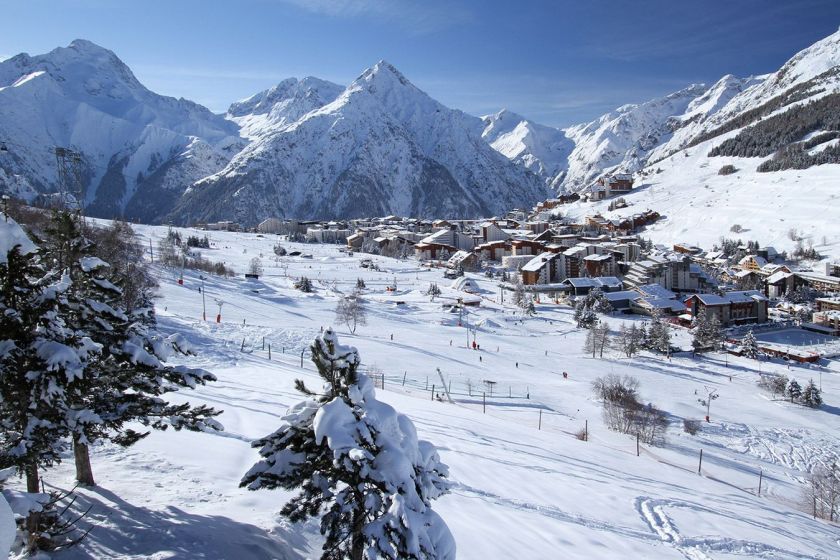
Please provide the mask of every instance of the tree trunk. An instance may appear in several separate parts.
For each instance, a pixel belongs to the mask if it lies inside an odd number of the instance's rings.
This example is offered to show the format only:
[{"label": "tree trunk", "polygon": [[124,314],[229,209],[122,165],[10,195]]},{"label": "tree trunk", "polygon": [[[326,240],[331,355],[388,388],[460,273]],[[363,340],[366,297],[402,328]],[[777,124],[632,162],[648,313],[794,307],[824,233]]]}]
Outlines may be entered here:
[{"label": "tree trunk", "polygon": [[[365,513],[363,509],[356,509],[354,512],[352,532],[351,556],[351,560],[363,560],[364,554],[364,549],[365,541],[363,532]],[[358,502],[357,506],[361,506],[364,502]]]},{"label": "tree trunk", "polygon": [[[26,520],[26,527],[28,534],[28,541],[27,545],[29,551],[33,551],[37,550],[37,537],[40,525],[41,512],[30,512]],[[39,482],[38,464],[34,462],[27,466],[25,471],[27,486],[27,492],[32,493],[38,493],[41,491]]]},{"label": "tree trunk", "polygon": [[93,477],[88,444],[80,442],[78,434],[73,436],[73,447],[75,459],[76,473],[76,479],[81,485],[94,486],[95,482]]}]

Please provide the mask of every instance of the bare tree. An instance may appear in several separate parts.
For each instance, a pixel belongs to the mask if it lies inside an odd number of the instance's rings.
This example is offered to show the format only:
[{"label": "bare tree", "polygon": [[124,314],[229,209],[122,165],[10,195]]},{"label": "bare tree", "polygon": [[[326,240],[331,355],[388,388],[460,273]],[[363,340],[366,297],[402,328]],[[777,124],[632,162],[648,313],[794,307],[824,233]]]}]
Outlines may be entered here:
[{"label": "bare tree", "polygon": [[336,308],[336,320],[346,325],[352,334],[354,334],[358,326],[362,326],[366,325],[366,311],[363,301],[358,293],[354,292],[352,295],[339,299]]},{"label": "bare tree", "polygon": [[261,259],[258,257],[253,257],[250,261],[248,270],[250,274],[255,275],[261,275],[263,272],[263,267]]},{"label": "bare tree", "polygon": [[814,517],[819,517],[833,522],[840,519],[840,469],[835,462],[830,465],[818,467],[809,477],[809,484],[805,491],[806,498]]}]

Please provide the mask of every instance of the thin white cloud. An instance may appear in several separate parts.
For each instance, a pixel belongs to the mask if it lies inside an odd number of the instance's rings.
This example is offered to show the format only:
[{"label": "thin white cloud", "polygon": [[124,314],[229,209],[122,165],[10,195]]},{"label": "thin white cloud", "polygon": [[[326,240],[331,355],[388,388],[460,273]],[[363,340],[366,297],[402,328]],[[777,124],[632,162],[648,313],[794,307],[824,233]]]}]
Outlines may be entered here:
[{"label": "thin white cloud", "polygon": [[317,14],[339,18],[366,18],[395,24],[408,31],[417,34],[427,34],[472,21],[473,14],[463,6],[457,5],[454,1],[436,0],[417,1],[413,0],[279,0],[297,8]]}]

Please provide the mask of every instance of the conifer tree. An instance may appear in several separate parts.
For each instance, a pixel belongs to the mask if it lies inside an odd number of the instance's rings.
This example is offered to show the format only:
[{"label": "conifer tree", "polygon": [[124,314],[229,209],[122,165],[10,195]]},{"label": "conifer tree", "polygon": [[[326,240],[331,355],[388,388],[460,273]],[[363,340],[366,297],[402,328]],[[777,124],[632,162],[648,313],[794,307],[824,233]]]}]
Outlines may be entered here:
[{"label": "conifer tree", "polygon": [[792,403],[793,402],[798,401],[802,396],[802,390],[800,385],[795,379],[791,379],[788,384],[786,390],[786,394]]},{"label": "conifer tree", "polygon": [[63,422],[72,437],[78,482],[94,485],[88,445],[100,440],[109,440],[126,447],[147,436],[149,432],[139,432],[125,425],[132,421],[157,429],[167,428],[196,430],[217,429],[221,426],[212,418],[221,413],[205,405],[193,407],[189,404],[172,405],[162,398],[163,394],[216,380],[211,373],[181,366],[166,366],[163,362],[174,352],[188,353],[189,347],[180,335],[165,338],[157,332],[151,294],[147,291],[136,296],[136,309],[129,314],[123,306],[123,293],[115,276],[109,276],[110,265],[93,254],[93,246],[84,234],[79,219],[64,211],[54,217],[52,228],[47,233],[47,253],[61,247],[61,259],[54,258],[66,283],[66,288],[56,297],[61,317],[77,339],[98,349],[96,355],[87,358],[65,393]]},{"label": "conifer tree", "polygon": [[320,516],[320,529],[325,538],[321,559],[448,559],[456,557],[454,542],[445,523],[430,508],[431,501],[447,491],[447,470],[431,444],[418,440],[411,421],[387,405],[376,400],[371,379],[358,371],[360,361],[356,348],[340,345],[333,329],[328,329],[311,345],[312,357],[324,385],[320,392],[311,391],[298,379],[296,386],[307,398],[289,409],[278,431],[253,443],[263,458],[245,474],[240,485],[252,490],[280,488],[299,491],[280,511],[293,523]]},{"label": "conifer tree", "polygon": [[758,359],[762,353],[751,329],[742,339],[739,348],[742,356],[753,359]]},{"label": "conifer tree", "polygon": [[805,405],[815,408],[818,408],[822,403],[822,399],[820,390],[814,383],[813,379],[810,379],[802,394],[802,399]]},{"label": "conifer tree", "polygon": [[40,283],[45,271],[37,265],[34,255],[21,254],[19,246],[9,252],[5,263],[0,263],[0,370],[0,469],[12,467],[26,477],[28,492],[39,492],[39,470],[60,461],[63,448],[62,439],[69,433],[63,421],[67,386],[83,367],[81,360],[98,350],[93,344],[78,348],[72,345],[77,341],[61,319],[56,306],[56,295],[67,287],[66,279],[49,278],[49,286]]}]

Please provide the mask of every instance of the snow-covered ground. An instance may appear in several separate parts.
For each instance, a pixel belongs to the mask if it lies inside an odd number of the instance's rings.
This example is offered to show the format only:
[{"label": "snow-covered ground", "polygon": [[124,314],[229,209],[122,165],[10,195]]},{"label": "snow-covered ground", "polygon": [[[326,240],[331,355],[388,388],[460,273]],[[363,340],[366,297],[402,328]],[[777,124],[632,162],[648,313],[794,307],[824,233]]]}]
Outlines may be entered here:
[{"label": "snow-covered ground", "polygon": [[[220,299],[222,322],[203,321],[200,275],[186,270],[183,285],[177,283],[179,271],[160,269],[159,320],[164,330],[181,332],[200,349],[194,364],[212,370],[220,380],[178,397],[223,408],[221,433],[157,432],[129,449],[103,445],[92,450],[97,487],[78,491],[77,511],[93,506],[86,520],[97,525],[80,546],[55,555],[59,558],[311,558],[321,556],[316,522],[294,527],[277,514],[291,494],[281,491],[248,492],[237,484],[258,456],[248,443],[275,430],[285,409],[302,398],[292,388],[295,377],[314,384],[315,370],[308,358],[308,345],[321,328],[333,324],[336,300],[364,279],[369,323],[350,335],[344,325],[335,325],[343,342],[357,346],[366,370],[383,373],[385,388],[377,396],[412,418],[421,437],[434,443],[450,468],[453,490],[433,505],[450,526],[462,559],[526,558],[840,558],[839,527],[810,518],[801,504],[802,482],[813,467],[840,459],[840,363],[829,361],[803,367],[708,354],[693,360],[688,352],[668,358],[645,354],[629,360],[615,355],[595,360],[582,351],[585,333],[575,328],[568,308],[542,302],[535,318],[525,318],[499,303],[496,283],[475,275],[483,302],[463,319],[469,330],[443,304],[457,297],[440,271],[424,269],[416,262],[373,257],[381,271],[359,268],[362,255],[347,256],[331,245],[283,245],[312,256],[273,258],[274,237],[247,233],[209,232],[213,247],[203,255],[231,266],[239,275],[228,280],[210,276],[204,282],[208,320],[215,317]],[[637,457],[635,439],[606,430],[590,382],[607,373],[630,374],[640,379],[642,397],[668,412],[670,424],[665,447],[643,447]],[[770,397],[755,385],[761,369],[821,383],[826,405],[815,411]],[[710,388],[719,391],[708,422],[695,437],[682,432],[683,418],[702,419],[706,409],[697,402]],[[72,485],[72,457],[47,475],[47,482],[66,489]],[[251,258],[260,256],[266,273],[257,281],[242,278]],[[146,243],[165,236],[165,227],[136,226]],[[303,294],[291,286],[300,274],[314,280],[315,293]],[[433,401],[431,390],[446,382],[456,402]],[[444,292],[433,303],[423,293],[433,280]],[[584,442],[573,437],[587,422],[591,440]],[[613,329],[639,317],[608,318]],[[466,347],[473,327],[479,351]],[[689,336],[682,330],[676,338],[687,349]],[[700,449],[703,453],[702,474],[697,473]],[[396,293],[384,290],[396,280]]]},{"label": "snow-covered ground", "polygon": [[[599,212],[608,217],[624,216],[653,209],[664,217],[646,228],[640,235],[671,247],[674,243],[688,243],[710,250],[723,237],[757,241],[763,246],[773,246],[779,251],[792,251],[796,244],[788,234],[794,229],[824,257],[840,258],[840,199],[834,188],[837,182],[838,165],[818,165],[805,170],[790,170],[771,173],[760,173],[755,170],[766,158],[706,157],[713,142],[705,142],[650,166],[648,176],[637,180],[632,192],[624,197],[629,207],[609,212],[610,199],[593,204],[579,203],[560,208],[571,217],[578,217]],[[733,175],[719,175],[719,169],[729,163],[739,170]],[[731,231],[736,224],[743,229],[738,233]],[[816,267],[817,272],[824,273],[824,268]]]}]

